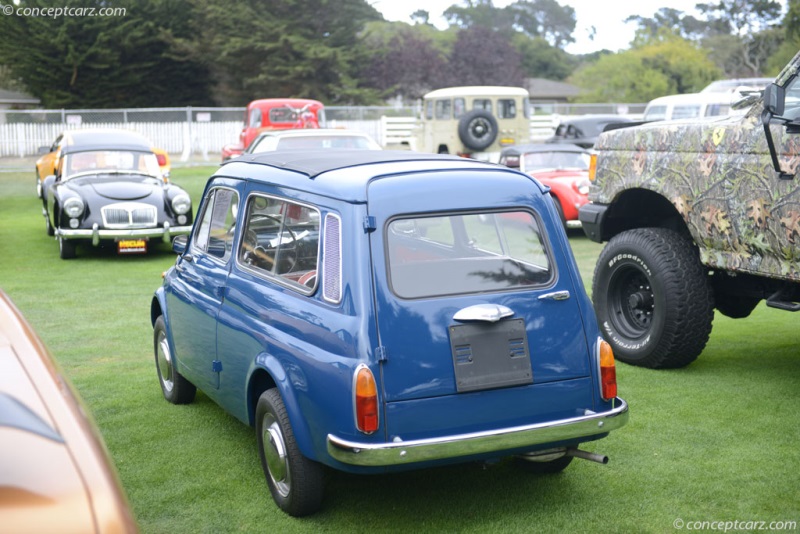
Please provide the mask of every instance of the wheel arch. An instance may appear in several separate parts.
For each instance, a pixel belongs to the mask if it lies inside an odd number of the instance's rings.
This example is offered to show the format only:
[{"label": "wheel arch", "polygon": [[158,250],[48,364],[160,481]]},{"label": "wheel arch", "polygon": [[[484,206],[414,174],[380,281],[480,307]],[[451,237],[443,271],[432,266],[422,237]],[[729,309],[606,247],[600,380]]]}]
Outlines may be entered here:
[{"label": "wheel arch", "polygon": [[606,242],[621,232],[637,228],[652,227],[671,229],[693,239],[695,239],[681,214],[672,202],[660,194],[650,190],[637,188],[626,190],[619,194],[609,205],[603,220],[601,240]]},{"label": "wheel arch", "polygon": [[286,408],[294,436],[298,446],[303,455],[313,460],[318,460],[311,433],[302,411],[288,374],[277,358],[270,355],[263,354],[256,358],[256,365],[252,372],[248,381],[246,398],[247,404],[247,415],[249,424],[255,428],[256,410],[259,399],[264,392],[272,388],[277,389]]}]

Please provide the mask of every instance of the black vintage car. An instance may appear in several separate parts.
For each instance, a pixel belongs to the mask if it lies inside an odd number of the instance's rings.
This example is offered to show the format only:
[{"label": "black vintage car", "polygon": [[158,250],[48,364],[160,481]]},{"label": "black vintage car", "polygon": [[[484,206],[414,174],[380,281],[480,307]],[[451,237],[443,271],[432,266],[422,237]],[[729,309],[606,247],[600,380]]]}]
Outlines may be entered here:
[{"label": "black vintage car", "polygon": [[77,243],[90,243],[95,246],[114,243],[119,253],[142,253],[147,251],[149,241],[157,237],[168,243],[173,236],[189,234],[192,226],[192,207],[189,195],[181,188],[173,184],[162,174],[149,140],[132,131],[96,129],[72,132],[73,144],[64,147],[55,174],[44,179],[43,194],[43,210],[48,235],[55,235],[59,243],[60,257],[64,259],[75,258]]}]

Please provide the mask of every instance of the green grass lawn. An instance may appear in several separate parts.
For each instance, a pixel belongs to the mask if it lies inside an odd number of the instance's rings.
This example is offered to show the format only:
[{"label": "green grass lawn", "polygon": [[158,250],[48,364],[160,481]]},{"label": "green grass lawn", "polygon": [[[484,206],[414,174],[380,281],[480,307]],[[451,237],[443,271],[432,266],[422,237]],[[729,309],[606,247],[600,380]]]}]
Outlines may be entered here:
[{"label": "green grass lawn", "polygon": [[[509,462],[488,466],[472,464],[383,476],[356,476],[330,471],[323,512],[308,519],[292,519],[273,505],[258,462],[254,432],[200,394],[194,404],[174,407],[163,400],[156,377],[149,314],[150,298],[175,256],[165,244],[145,256],[123,256],[79,247],[77,260],[60,261],[56,241],[47,237],[32,173],[0,173],[0,285],[27,317],[91,409],[114,460],[143,533],[300,532],[674,532],[674,521],[800,521],[800,316],[759,306],[749,319],[734,321],[717,315],[710,343],[699,359],[685,370],[654,371],[618,364],[619,394],[631,404],[630,425],[584,448],[611,456],[608,466],[577,460],[562,474],[538,477],[514,470]],[[569,236],[588,288],[600,247],[577,232]],[[212,168],[175,169],[172,181],[187,188],[196,205]]]}]

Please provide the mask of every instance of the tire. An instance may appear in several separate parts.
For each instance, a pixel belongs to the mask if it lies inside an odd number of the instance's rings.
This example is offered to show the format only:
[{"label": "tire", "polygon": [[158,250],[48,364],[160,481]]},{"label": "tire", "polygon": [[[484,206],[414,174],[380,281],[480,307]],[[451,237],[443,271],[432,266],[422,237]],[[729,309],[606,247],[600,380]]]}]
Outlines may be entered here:
[{"label": "tire", "polygon": [[35,174],[36,186],[37,197],[40,199],[42,198],[42,182],[40,178],[38,167],[37,166]]},{"label": "tire", "polygon": [[49,215],[44,216],[46,223],[46,234],[49,236],[53,236],[55,235],[55,231],[49,220]]},{"label": "tire", "polygon": [[567,230],[567,224],[562,205],[560,200],[554,196],[550,195],[553,201],[558,215],[563,227],[564,227],[565,231]]},{"label": "tire", "polygon": [[529,473],[538,474],[556,474],[561,472],[571,464],[573,457],[565,455],[557,459],[543,462],[532,461],[521,458],[514,458],[514,465],[521,470]]},{"label": "tire", "polygon": [[490,112],[483,110],[473,110],[463,115],[459,121],[458,126],[458,132],[459,138],[466,148],[476,151],[481,151],[491,146],[497,137],[498,133],[498,126],[497,121]]},{"label": "tire", "polygon": [[693,244],[689,239],[674,231],[660,228],[642,228],[623,232],[611,239],[599,256],[594,274],[593,287],[594,306],[603,335],[612,346],[616,358],[626,363],[651,368],[676,368],[686,366],[697,358],[707,343],[712,327],[714,303],[713,294],[708,278]]},{"label": "tire", "polygon": [[323,482],[323,467],[303,456],[298,447],[289,420],[285,406],[277,389],[273,388],[264,392],[259,398],[256,409],[256,431],[261,463],[269,489],[275,502],[281,510],[295,518],[316,513],[321,507],[324,490]]},{"label": "tire", "polygon": [[64,260],[76,258],[76,244],[60,236],[58,238],[60,258]]},{"label": "tire", "polygon": [[157,374],[164,397],[167,401],[173,404],[188,404],[194,400],[196,393],[196,387],[179,373],[175,367],[167,339],[165,323],[162,315],[156,319],[154,326],[154,351]]}]

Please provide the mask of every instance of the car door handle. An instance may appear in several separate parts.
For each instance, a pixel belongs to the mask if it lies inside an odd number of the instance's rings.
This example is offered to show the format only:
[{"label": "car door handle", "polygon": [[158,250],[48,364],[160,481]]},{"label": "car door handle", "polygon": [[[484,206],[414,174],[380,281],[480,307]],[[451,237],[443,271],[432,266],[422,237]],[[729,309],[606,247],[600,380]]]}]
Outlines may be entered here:
[{"label": "car door handle", "polygon": [[553,300],[560,301],[569,299],[571,295],[568,290],[564,290],[543,294],[538,297],[539,300]]}]

